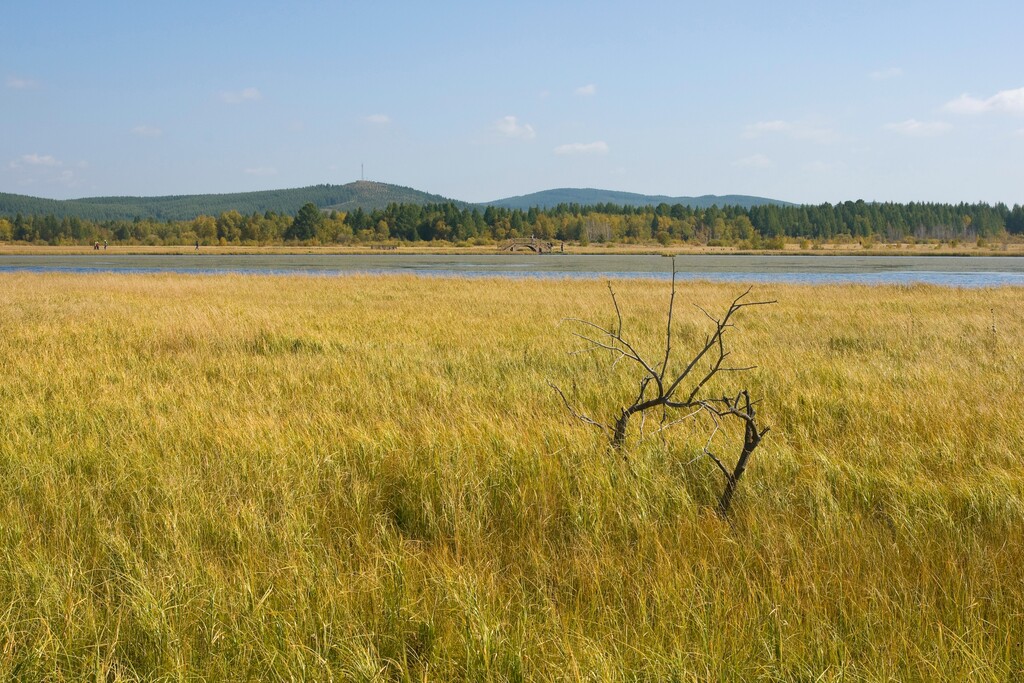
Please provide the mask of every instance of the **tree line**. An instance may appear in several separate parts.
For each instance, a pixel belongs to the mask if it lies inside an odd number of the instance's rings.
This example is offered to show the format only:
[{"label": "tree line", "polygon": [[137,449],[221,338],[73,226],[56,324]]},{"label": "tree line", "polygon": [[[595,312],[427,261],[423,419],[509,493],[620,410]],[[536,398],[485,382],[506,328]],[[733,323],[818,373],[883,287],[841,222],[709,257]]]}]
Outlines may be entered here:
[{"label": "tree line", "polygon": [[426,204],[392,203],[381,209],[324,212],[309,202],[293,215],[271,211],[244,214],[233,208],[216,216],[200,215],[190,220],[92,220],[83,217],[42,214],[0,216],[0,241],[56,245],[90,244],[99,241],[132,245],[209,245],[338,244],[388,242],[446,242],[460,245],[483,244],[519,237],[581,243],[689,243],[711,245],[738,245],[755,248],[780,246],[786,238],[826,241],[876,239],[888,241],[997,239],[1024,234],[1024,206],[1002,204],[872,203],[860,201],[817,205],[695,208],[679,204],[638,207],[609,204],[584,205],[562,204],[549,209],[520,209],[471,207],[453,202]]}]

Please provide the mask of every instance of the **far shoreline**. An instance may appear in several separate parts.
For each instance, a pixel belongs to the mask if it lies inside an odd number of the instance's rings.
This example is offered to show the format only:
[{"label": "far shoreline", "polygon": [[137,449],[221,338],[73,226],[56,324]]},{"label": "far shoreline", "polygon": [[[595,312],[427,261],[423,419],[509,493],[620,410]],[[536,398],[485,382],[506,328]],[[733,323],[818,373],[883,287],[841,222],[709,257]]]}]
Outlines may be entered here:
[{"label": "far shoreline", "polygon": [[[0,243],[0,255],[124,256],[173,255],[193,256],[206,254],[219,256],[268,255],[354,255],[358,256],[495,255],[511,257],[538,256],[531,251],[503,252],[498,245],[466,246],[442,245],[418,245],[407,243],[379,245],[325,245],[308,246],[266,245],[201,245],[199,249],[186,245],[157,246],[143,245],[110,245],[99,250],[89,245],[44,245]],[[727,246],[626,244],[588,245],[566,244],[564,253],[557,250],[543,258],[557,258],[561,255],[670,256],[730,255],[745,256],[852,256],[871,257],[904,256],[953,257],[1024,257],[1024,241],[990,246],[937,244],[877,243],[865,247],[859,244],[821,244],[807,249],[793,242],[782,249],[753,249]]]}]

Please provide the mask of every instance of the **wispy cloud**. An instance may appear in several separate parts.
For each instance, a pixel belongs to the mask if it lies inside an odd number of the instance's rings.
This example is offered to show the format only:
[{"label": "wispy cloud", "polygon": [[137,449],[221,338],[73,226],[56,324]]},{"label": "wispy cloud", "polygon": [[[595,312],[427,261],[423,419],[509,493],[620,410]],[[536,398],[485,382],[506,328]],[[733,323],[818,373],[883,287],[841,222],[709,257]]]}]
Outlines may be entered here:
[{"label": "wispy cloud", "polygon": [[536,133],[533,127],[529,123],[520,122],[516,116],[509,115],[498,120],[492,125],[492,129],[502,136],[509,138],[523,140],[531,140],[536,137]]},{"label": "wispy cloud", "polygon": [[8,88],[22,90],[38,88],[38,83],[33,80],[21,78],[15,76],[11,76],[6,79],[6,84]]},{"label": "wispy cloud", "polygon": [[903,68],[893,66],[876,70],[869,73],[869,77],[873,80],[885,80],[897,78],[903,76]]},{"label": "wispy cloud", "polygon": [[[15,170],[20,177],[19,181],[22,185],[45,184],[72,187],[78,184],[78,178],[75,171],[67,164],[51,155],[43,155],[36,153],[22,155],[17,159],[10,161],[8,165],[10,169]],[[88,165],[85,161],[72,165],[81,169],[85,169]]]},{"label": "wispy cloud", "polygon": [[224,103],[231,104],[238,104],[256,101],[262,99],[262,94],[256,87],[249,87],[239,91],[225,91],[220,93],[220,98]]},{"label": "wispy cloud", "polygon": [[64,164],[51,155],[41,155],[33,153],[24,155],[18,159],[14,160],[9,163],[9,168],[21,168],[26,166],[39,167],[60,167]]},{"label": "wispy cloud", "polygon": [[605,141],[596,141],[589,143],[570,143],[557,146],[554,150],[555,155],[603,155],[609,153],[609,147]]},{"label": "wispy cloud", "polygon": [[587,97],[596,95],[597,91],[597,86],[594,84],[587,84],[579,87],[574,90],[574,94],[578,96],[582,96]]},{"label": "wispy cloud", "polygon": [[909,119],[902,122],[885,124],[884,129],[903,135],[913,137],[933,137],[942,135],[952,130],[952,125],[948,123],[940,121],[919,121],[915,119]]},{"label": "wispy cloud", "polygon": [[805,140],[820,143],[826,143],[834,141],[836,137],[835,132],[831,129],[798,122],[792,122],[779,120],[757,122],[744,127],[744,137],[755,138],[765,135],[781,134],[796,140]]},{"label": "wispy cloud", "polygon": [[392,119],[389,115],[381,113],[377,113],[366,116],[364,120],[369,123],[376,125],[385,125],[391,123]]},{"label": "wispy cloud", "polygon": [[1003,90],[990,97],[982,99],[973,97],[965,93],[958,98],[945,103],[944,110],[959,114],[981,114],[993,112],[1002,112],[1014,114],[1024,114],[1024,88]]},{"label": "wispy cloud", "polygon": [[762,154],[755,154],[750,156],[739,159],[733,162],[733,165],[742,168],[756,168],[763,169],[772,167],[773,163],[770,158]]},{"label": "wispy cloud", "polygon": [[140,124],[131,129],[132,134],[141,137],[148,137],[153,138],[162,136],[163,132],[161,128],[147,124]]},{"label": "wispy cloud", "polygon": [[255,176],[271,176],[277,174],[277,169],[270,166],[259,166],[257,167],[252,167],[243,169],[243,174]]}]

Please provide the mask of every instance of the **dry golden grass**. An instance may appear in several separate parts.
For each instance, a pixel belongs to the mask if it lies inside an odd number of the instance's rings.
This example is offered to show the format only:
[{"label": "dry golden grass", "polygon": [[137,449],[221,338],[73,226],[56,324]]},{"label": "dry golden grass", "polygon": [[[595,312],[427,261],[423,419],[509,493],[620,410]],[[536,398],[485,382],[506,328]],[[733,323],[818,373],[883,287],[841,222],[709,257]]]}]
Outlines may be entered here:
[{"label": "dry golden grass", "polygon": [[[721,477],[700,454],[703,430],[681,425],[666,441],[631,434],[629,463],[609,455],[600,433],[570,420],[547,381],[571,388],[590,412],[609,414],[629,390],[627,369],[600,355],[567,355],[578,346],[561,320],[569,315],[605,322],[612,314],[603,282],[372,277],[120,276],[6,274],[0,285],[0,678],[25,680],[1018,680],[1024,676],[1024,454],[1024,336],[1020,289],[958,290],[927,287],[757,287],[756,294],[780,304],[742,312],[730,342],[738,363],[757,363],[758,370],[724,380],[764,398],[761,414],[772,429],[740,487],[731,525],[713,514]],[[650,350],[659,344],[668,291],[666,282],[616,282],[627,324]],[[691,302],[721,311],[738,292],[738,285],[686,283],[678,290],[678,345],[700,339],[707,326]]]}]

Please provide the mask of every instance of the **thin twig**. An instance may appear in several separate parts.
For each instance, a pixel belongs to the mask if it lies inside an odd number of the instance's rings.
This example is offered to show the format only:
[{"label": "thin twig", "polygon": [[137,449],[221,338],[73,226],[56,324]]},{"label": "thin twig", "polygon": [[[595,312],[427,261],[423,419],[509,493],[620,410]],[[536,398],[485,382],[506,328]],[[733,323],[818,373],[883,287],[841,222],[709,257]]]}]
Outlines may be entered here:
[{"label": "thin twig", "polygon": [[562,390],[555,384],[548,382],[548,385],[558,393],[567,409],[575,418],[585,423],[596,427],[606,432],[610,432],[610,427],[593,419],[586,415],[574,409],[574,408]]},{"label": "thin twig", "polygon": [[668,367],[672,348],[672,327],[674,307],[674,302],[676,290],[676,257],[672,256],[672,270],[671,287],[666,328],[666,341],[664,358],[658,378],[660,383],[663,379]]},{"label": "thin twig", "polygon": [[621,337],[622,331],[622,325],[623,325],[621,312],[617,301],[610,279],[607,284],[613,303],[618,322],[618,328],[616,334],[617,337]]}]

